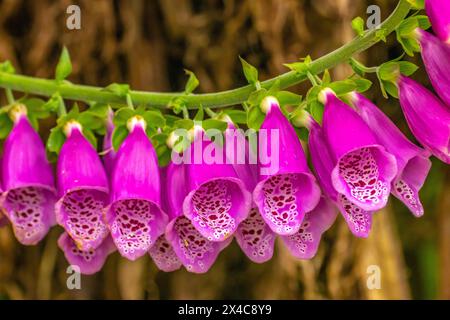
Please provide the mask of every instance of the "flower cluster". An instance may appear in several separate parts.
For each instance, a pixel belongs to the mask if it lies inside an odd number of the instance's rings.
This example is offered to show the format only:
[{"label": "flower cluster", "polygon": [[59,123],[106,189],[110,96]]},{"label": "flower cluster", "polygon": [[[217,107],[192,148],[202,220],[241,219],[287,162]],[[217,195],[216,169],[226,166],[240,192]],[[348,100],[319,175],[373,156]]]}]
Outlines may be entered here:
[{"label": "flower cluster", "polygon": [[[172,151],[174,155],[195,159],[198,153],[211,149],[215,150],[215,163],[202,158],[198,161],[182,162],[170,161],[166,167],[160,167],[155,149],[146,131],[148,123],[144,117],[133,113],[126,120],[127,134],[116,153],[112,146],[113,112],[108,115],[102,157],[91,144],[81,123],[75,120],[66,121],[63,129],[65,140],[59,153],[55,170],[47,159],[44,144],[31,123],[24,105],[17,103],[8,110],[13,126],[3,146],[0,175],[0,226],[10,224],[18,241],[25,245],[36,245],[56,223],[65,230],[57,241],[70,264],[77,265],[84,274],[93,274],[101,269],[109,254],[117,250],[125,259],[134,260],[148,254],[161,270],[168,272],[184,267],[190,272],[203,273],[209,270],[218,256],[234,239],[247,257],[258,264],[272,259],[277,236],[295,258],[310,259],[316,254],[323,233],[330,228],[340,211],[352,233],[358,237],[369,237],[373,214],[386,206],[390,193],[402,201],[417,218],[425,213],[418,195],[431,167],[431,155],[450,165],[450,77],[447,70],[450,65],[450,27],[449,10],[446,1],[426,1],[426,9],[438,37],[420,29],[415,30],[426,69],[438,97],[411,78],[398,73],[394,79],[402,109],[410,130],[422,147],[411,142],[381,110],[361,94],[354,91],[342,98],[330,88],[322,88],[317,99],[324,107],[323,119],[319,122],[303,109],[299,111],[295,120],[302,123],[309,131],[308,147],[312,170],[295,129],[285,115],[276,97],[266,96],[261,103],[261,110],[266,114],[259,131],[267,133],[267,137],[258,141],[258,149],[264,150],[253,164],[249,159],[255,157],[250,147],[238,148],[239,144],[250,144],[249,139],[240,135],[231,119],[227,118],[228,127],[224,130],[222,143],[206,138],[207,132],[197,125],[191,130],[190,143],[182,150]],[[277,154],[277,169],[270,168],[270,157]],[[229,149],[244,161],[229,161]],[[276,136],[280,144],[268,143]]]}]

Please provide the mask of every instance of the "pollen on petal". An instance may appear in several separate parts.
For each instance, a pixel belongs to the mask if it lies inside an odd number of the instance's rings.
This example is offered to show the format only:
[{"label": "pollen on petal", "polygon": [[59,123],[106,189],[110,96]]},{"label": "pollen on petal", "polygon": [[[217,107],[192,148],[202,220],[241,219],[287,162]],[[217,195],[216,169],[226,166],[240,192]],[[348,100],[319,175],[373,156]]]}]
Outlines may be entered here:
[{"label": "pollen on petal", "polygon": [[23,245],[33,245],[40,241],[47,233],[49,229],[54,223],[53,208],[55,199],[53,193],[44,188],[36,187],[24,187],[10,190],[7,194],[4,205],[6,214],[11,222],[16,237]]},{"label": "pollen on petal", "polygon": [[275,235],[266,224],[259,212],[257,208],[252,208],[247,219],[240,224],[235,235],[239,245],[246,255],[254,262],[261,263],[269,260],[273,257]]}]

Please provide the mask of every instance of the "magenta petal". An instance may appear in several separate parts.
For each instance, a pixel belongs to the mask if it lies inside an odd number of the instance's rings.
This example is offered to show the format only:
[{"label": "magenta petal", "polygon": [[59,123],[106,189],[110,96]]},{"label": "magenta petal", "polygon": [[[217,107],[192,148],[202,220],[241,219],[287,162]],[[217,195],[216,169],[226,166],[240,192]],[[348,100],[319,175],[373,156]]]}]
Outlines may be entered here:
[{"label": "magenta petal", "polygon": [[22,115],[18,117],[11,132],[5,142],[3,147],[4,153],[2,163],[2,175],[4,189],[3,202],[4,212],[11,223],[15,234],[19,242],[26,245],[33,245],[39,242],[46,234],[55,221],[53,208],[56,199],[52,169],[46,158],[45,148],[38,134],[31,126],[26,116]]},{"label": "magenta petal", "polygon": [[76,244],[73,240],[67,233],[63,233],[58,240],[58,245],[63,252],[66,258],[70,265],[79,267],[81,273],[83,274],[90,275],[100,271],[104,264],[109,254],[115,251],[116,249],[112,240],[110,237],[105,238],[101,245],[95,249],[91,249],[83,251],[78,248]]},{"label": "magenta petal", "polygon": [[411,131],[419,142],[435,156],[445,163],[450,164],[450,109],[441,102],[437,97],[424,87],[415,81],[407,77],[401,76],[398,82],[400,104],[404,115]]},{"label": "magenta petal", "polygon": [[350,230],[355,236],[363,238],[367,238],[371,230],[372,222],[372,218],[373,212],[369,212],[359,207],[347,199],[345,195],[339,194],[337,201],[337,205],[347,224]]},{"label": "magenta petal", "polygon": [[[259,134],[267,134],[268,139],[260,139],[259,165],[260,173],[259,182],[254,189],[253,198],[263,218],[271,229],[276,233],[282,235],[288,235],[295,234],[299,229],[305,214],[313,209],[320,199],[320,190],[313,175],[308,168],[305,155],[299,139],[294,129],[281,111],[276,99],[268,97],[266,101],[270,106],[260,130]],[[267,169],[271,165],[264,165],[268,160],[264,159],[264,154],[268,154],[278,158],[278,168],[270,174],[265,174],[263,170]],[[272,139],[276,140],[275,150],[272,150]]]},{"label": "magenta petal", "polygon": [[182,265],[181,261],[178,258],[170,243],[166,240],[165,235],[161,235],[153,246],[149,249],[149,254],[158,268],[165,272],[171,272],[179,269]]},{"label": "magenta petal", "polygon": [[239,225],[235,234],[236,240],[241,249],[247,256],[251,260],[256,263],[262,263],[271,259],[273,255],[276,236],[261,216],[257,208],[256,207],[251,209],[249,216]]},{"label": "magenta petal", "polygon": [[450,67],[450,44],[443,43],[437,38],[428,32],[418,29],[420,43],[422,51],[422,57],[426,70],[435,90],[443,101],[446,103],[448,108],[450,108],[450,75],[448,71]]},{"label": "magenta petal", "polygon": [[111,203],[107,210],[106,219],[113,239],[121,255],[128,259],[133,260],[145,255],[163,232],[168,220],[167,216],[161,208],[160,179],[159,170],[155,151],[143,128],[140,124],[136,124],[122,144],[116,155],[113,173],[111,180]]},{"label": "magenta petal", "polygon": [[429,18],[432,25],[433,31],[440,37],[441,41],[445,42],[450,43],[450,2],[447,0],[425,0],[425,7],[426,13]]},{"label": "magenta petal", "polygon": [[[185,165],[189,193],[184,200],[183,207],[183,211],[185,216],[192,221],[193,226],[205,237],[210,241],[223,241],[229,237],[236,231],[237,227],[248,215],[252,202],[251,195],[247,190],[243,181],[238,178],[236,172],[231,164],[226,164],[224,160],[220,163],[207,163],[203,156],[201,162],[191,161]],[[223,148],[211,141],[207,141],[206,135],[200,130],[196,135],[196,139],[186,152],[191,155],[191,159],[195,159],[195,155],[199,152],[203,153],[209,148],[214,146],[217,153],[223,155]]]},{"label": "magenta petal", "polygon": [[166,211],[168,215],[170,220],[171,220],[183,214],[183,204],[184,200],[187,195],[187,189],[186,172],[184,164],[177,164],[170,162],[166,169],[165,194],[164,198],[166,199],[167,205]]},{"label": "magenta petal", "polygon": [[337,211],[331,202],[322,197],[318,205],[313,211],[306,213],[305,218],[303,219],[301,227],[297,233],[287,236],[282,236],[281,238],[288,249],[293,256],[299,259],[310,259],[314,257],[317,252],[321,237],[324,232],[329,229],[335,220],[337,213]]},{"label": "magenta petal", "polygon": [[424,211],[420,201],[418,193],[426,178],[431,167],[431,162],[429,159],[429,153],[409,141],[405,136],[385,114],[380,110],[369,100],[360,94],[355,93],[353,96],[353,101],[357,111],[373,132],[377,132],[377,139],[389,152],[395,156],[397,163],[398,172],[392,184],[391,192],[408,207],[415,216],[422,216]]},{"label": "magenta petal", "polygon": [[220,252],[228,246],[231,242],[233,238],[229,238],[223,242],[211,241],[204,237],[200,233],[193,225],[190,220],[184,216],[180,216],[169,223],[166,230],[166,238],[182,263],[189,272],[198,273],[206,273],[211,267],[217,258]]},{"label": "magenta petal", "polygon": [[66,140],[59,155],[57,167],[58,183],[58,191],[61,196],[55,207],[56,218],[59,223],[73,239],[79,248],[84,251],[97,248],[108,235],[108,229],[103,218],[103,213],[104,209],[108,204],[108,183],[105,171],[101,161],[96,151],[85,137],[81,133],[78,128],[73,128],[69,136]]},{"label": "magenta petal", "polygon": [[356,112],[337,98],[332,90],[326,89],[321,94],[325,95],[324,100],[325,108],[323,120],[323,127],[325,138],[335,160],[335,165],[331,175],[334,188],[352,202],[364,210],[374,211],[383,208],[387,203],[392,181],[397,173],[396,158],[381,145],[377,141],[373,133]]}]

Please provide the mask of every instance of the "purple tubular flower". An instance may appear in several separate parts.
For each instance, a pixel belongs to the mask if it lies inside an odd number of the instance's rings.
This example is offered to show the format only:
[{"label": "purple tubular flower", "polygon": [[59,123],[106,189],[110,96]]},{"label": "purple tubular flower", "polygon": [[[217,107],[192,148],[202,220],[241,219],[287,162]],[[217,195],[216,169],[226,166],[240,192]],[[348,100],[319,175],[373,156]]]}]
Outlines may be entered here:
[{"label": "purple tubular flower", "polygon": [[186,166],[183,164],[177,164],[170,162],[166,171],[166,189],[168,213],[171,220],[166,229],[165,238],[172,248],[176,255],[183,265],[189,272],[198,273],[204,273],[209,270],[217,258],[220,252],[231,243],[232,237],[222,242],[210,241],[201,234],[194,226],[190,220],[183,215],[182,206],[187,193]]},{"label": "purple tubular flower", "polygon": [[410,78],[401,75],[398,80],[398,84],[400,104],[409,127],[418,141],[435,156],[445,163],[450,164],[450,110],[440,100],[424,87]]},{"label": "purple tubular flower", "polygon": [[65,232],[58,238],[58,245],[61,250],[63,250],[65,256],[70,265],[78,266],[82,274],[91,275],[101,270],[109,254],[115,251],[116,249],[112,240],[109,236],[103,240],[103,242],[95,249],[91,249],[84,251],[80,250],[72,238]]},{"label": "purple tubular flower", "polygon": [[[267,113],[259,132],[260,139],[259,144],[259,182],[254,189],[253,198],[264,220],[273,231],[280,235],[291,235],[297,233],[301,226],[305,213],[314,209],[320,200],[320,189],[317,184],[307,165],[306,158],[300,141],[295,131],[281,111],[278,101],[273,97],[266,97],[261,104]],[[272,159],[276,158],[278,165],[275,169],[265,155],[270,155]],[[261,138],[266,133],[267,139]]]},{"label": "purple tubular flower", "polygon": [[389,152],[395,156],[397,163],[398,172],[392,183],[392,187],[391,192],[408,207],[413,214],[418,217],[422,216],[424,212],[419,196],[419,190],[423,185],[431,167],[431,162],[429,159],[429,153],[409,141],[405,136],[388,117],[369,100],[359,93],[353,93],[352,96],[353,103],[357,111],[372,131],[377,133],[377,139]]},{"label": "purple tubular flower", "polygon": [[164,234],[159,237],[154,245],[149,249],[149,254],[157,267],[162,271],[167,272],[172,272],[178,270],[183,265],[179,259],[170,243],[166,239]]},{"label": "purple tubular flower", "polygon": [[111,108],[109,108],[108,113],[108,115],[106,123],[106,133],[104,137],[103,146],[103,162],[107,173],[111,173],[113,170],[114,161],[116,154],[112,144],[112,137],[114,130],[113,117],[114,119],[114,113]]},{"label": "purple tubular flower", "polygon": [[31,126],[26,116],[26,111],[23,106],[17,104],[17,110],[13,110],[14,116],[14,126],[4,144],[3,151],[2,170],[3,186],[5,190],[3,205],[4,213],[11,223],[16,237],[23,245],[33,245],[39,242],[47,233],[50,227],[55,224],[54,209],[56,194],[52,169],[46,158],[45,148],[38,134]]},{"label": "purple tubular flower", "polygon": [[108,182],[104,168],[100,159],[96,151],[87,139],[83,136],[81,126],[78,122],[68,122],[65,129],[67,138],[61,149],[58,159],[57,166],[57,176],[58,190],[60,198],[56,204],[55,209],[57,222],[63,227],[76,244],[80,250],[84,251],[96,249],[108,235],[108,229],[103,217],[104,208],[108,205]]},{"label": "purple tubular flower", "polygon": [[[190,163],[185,164],[188,189],[188,193],[183,203],[183,213],[192,223],[202,236],[206,238],[210,241],[215,241],[222,242],[231,236],[236,230],[238,226],[247,216],[250,210],[251,204],[251,195],[247,190],[243,182],[237,176],[232,165],[226,163],[225,157],[222,157],[220,161],[213,161],[208,163],[210,159],[206,159],[208,150],[214,149],[216,155],[224,155],[223,147],[207,138],[202,128],[195,127],[195,137],[194,141],[184,153],[190,155]],[[201,159],[197,158],[201,155]]]},{"label": "purple tubular flower", "polygon": [[364,210],[373,211],[383,208],[387,203],[392,181],[397,173],[396,158],[378,143],[374,134],[367,125],[354,110],[337,98],[333,91],[327,88],[319,94],[319,98],[325,106],[323,118],[323,129],[324,135],[334,160],[334,166],[331,174],[333,187],[351,202]]},{"label": "purple tubular flower", "polygon": [[331,175],[334,167],[334,163],[332,155],[327,145],[323,130],[315,120],[309,116],[308,122],[307,126],[310,132],[308,145],[311,156],[311,160],[319,182],[325,195],[337,205],[347,224],[354,236],[367,238],[371,229],[373,212],[369,212],[362,209],[348,200],[346,196],[337,192],[333,186]]},{"label": "purple tubular flower", "polygon": [[425,0],[425,9],[428,16],[431,22],[433,30],[443,42],[450,43],[450,2],[447,0]]},{"label": "purple tubular flower", "polygon": [[305,214],[301,227],[298,232],[293,235],[285,236],[280,237],[292,255],[299,259],[311,259],[316,255],[322,234],[331,227],[335,220],[337,211],[330,200],[322,196],[318,205],[311,211]]},{"label": "purple tubular flower", "polygon": [[[252,207],[248,216],[244,221],[240,223],[235,233],[236,240],[239,246],[249,259],[256,263],[262,263],[271,259],[273,255],[276,236],[270,228],[265,222],[258,210],[257,206],[253,203]],[[256,161],[252,161],[251,156],[251,150],[248,142],[245,137],[244,133],[239,129],[235,128],[231,121],[229,121],[228,129],[225,132],[225,142],[227,150],[227,157],[231,153],[236,156],[232,160],[233,166],[238,176],[244,183],[247,189],[252,192],[257,184],[257,166]],[[240,158],[245,161],[239,161]]]},{"label": "purple tubular flower", "polygon": [[106,218],[111,234],[120,254],[130,260],[134,260],[146,254],[151,247],[163,232],[168,220],[167,215],[161,210],[160,177],[156,153],[150,141],[145,132],[145,122],[139,115],[128,120],[129,134],[122,144],[116,155],[111,181],[111,204],[107,209]]},{"label": "purple tubular flower", "polygon": [[433,35],[421,29],[417,29],[417,33],[421,48],[422,58],[428,75],[435,90],[443,101],[444,101],[450,110],[450,75],[448,71],[450,67],[450,44],[443,43]]}]

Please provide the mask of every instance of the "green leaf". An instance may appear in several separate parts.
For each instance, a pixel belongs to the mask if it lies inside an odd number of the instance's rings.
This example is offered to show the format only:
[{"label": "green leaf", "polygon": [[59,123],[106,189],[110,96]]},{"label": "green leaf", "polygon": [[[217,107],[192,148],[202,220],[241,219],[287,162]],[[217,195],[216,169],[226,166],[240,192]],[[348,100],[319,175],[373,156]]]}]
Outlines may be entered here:
[{"label": "green leaf", "polygon": [[362,78],[358,78],[356,79],[352,79],[354,82],[356,86],[356,91],[360,92],[361,93],[365,92],[371,88],[372,84],[372,83],[370,80]]},{"label": "green leaf", "polygon": [[88,110],[91,113],[102,119],[106,118],[108,113],[109,107],[109,105],[104,103],[93,103]]},{"label": "green leaf", "polygon": [[209,130],[210,129],[216,129],[221,131],[221,132],[225,131],[227,127],[227,123],[226,122],[215,119],[209,119],[202,121],[202,126],[205,131]]},{"label": "green leaf", "polygon": [[161,113],[161,112],[150,110],[144,112],[143,117],[149,127],[157,128],[161,128],[165,126],[165,119]]},{"label": "green leaf", "polygon": [[253,66],[241,57],[239,56],[240,61],[242,65],[244,75],[249,84],[255,84],[257,81],[258,83],[258,70]]},{"label": "green leaf", "polygon": [[173,127],[175,122],[183,119],[181,118],[173,115],[167,114],[165,115],[166,125],[166,126],[171,127]]},{"label": "green leaf", "polygon": [[386,62],[379,66],[377,74],[381,80],[386,81],[393,81],[398,77],[400,70],[400,66],[398,62]]},{"label": "green leaf", "polygon": [[98,143],[97,139],[95,135],[90,129],[83,127],[83,134],[87,140],[91,143],[95,150],[97,149],[97,143]]},{"label": "green leaf", "polygon": [[28,98],[24,99],[21,99],[20,102],[24,104],[27,108],[27,112],[30,117],[30,115],[38,119],[43,119],[48,118],[51,114],[51,113],[43,107],[47,103],[43,100],[38,98]]},{"label": "green leaf", "polygon": [[417,15],[415,17],[418,23],[419,28],[426,30],[430,28],[431,27],[431,23],[429,19],[426,15]]},{"label": "green leaf", "polygon": [[113,122],[115,126],[117,126],[126,125],[128,120],[134,116],[135,115],[135,111],[133,109],[126,107],[124,107],[116,111],[115,116]]},{"label": "green leaf", "polygon": [[185,73],[189,76],[189,78],[185,86],[185,91],[184,89],[185,94],[190,94],[198,87],[199,83],[199,81],[195,74],[191,71],[187,69],[184,69]]},{"label": "green leaf", "polygon": [[3,61],[5,62],[0,63],[0,72],[2,72],[10,74],[14,74],[16,71],[14,67],[10,61],[9,60]]},{"label": "green leaf", "polygon": [[156,151],[158,158],[158,163],[160,167],[164,167],[165,166],[170,162],[171,156],[171,151],[165,144],[161,144],[156,147]]},{"label": "green leaf", "polygon": [[304,61],[294,63],[284,64],[284,66],[285,66],[291,70],[294,71],[299,74],[305,74],[308,72],[309,66],[312,61],[311,57],[308,54],[308,56],[301,60],[303,60]]},{"label": "green leaf", "polygon": [[300,104],[302,100],[302,96],[288,91],[279,91],[275,96],[278,100],[280,104],[280,105],[284,106],[287,105],[292,106],[296,106]]},{"label": "green leaf", "polygon": [[331,81],[331,77],[330,73],[328,69],[326,69],[323,73],[322,80],[322,84],[325,85],[329,84]]},{"label": "green leaf", "polygon": [[114,94],[119,97],[124,98],[128,95],[130,91],[130,86],[127,84],[123,84],[113,83],[104,88],[103,90]]},{"label": "green leaf", "polygon": [[59,154],[61,148],[64,143],[66,138],[60,126],[56,126],[58,127],[55,127],[50,130],[50,134],[47,141],[47,149],[49,152]]},{"label": "green leaf", "polygon": [[194,118],[194,121],[202,121],[204,118],[204,111],[203,106],[200,105],[196,114]]},{"label": "green leaf", "polygon": [[352,28],[356,33],[359,36],[363,36],[364,34],[364,27],[365,23],[363,19],[361,17],[357,17],[353,19],[351,23],[352,27]]},{"label": "green leaf", "polygon": [[262,88],[251,93],[247,101],[247,103],[251,106],[258,106],[260,105],[262,100],[268,95],[268,91],[266,89]]},{"label": "green leaf", "polygon": [[58,110],[60,102],[60,97],[59,93],[54,93],[50,98],[43,106],[42,104],[42,109],[49,112],[55,112]]},{"label": "green leaf", "polygon": [[257,131],[260,127],[265,118],[265,115],[260,108],[259,105],[254,105],[248,110],[247,117],[247,123],[248,127]]},{"label": "green leaf", "polygon": [[11,130],[12,130],[13,124],[13,123],[9,117],[8,112],[3,112],[1,113],[0,114],[0,139],[5,139],[8,135]]},{"label": "green leaf", "polygon": [[407,2],[411,5],[413,9],[417,10],[421,10],[424,9],[425,5],[424,4],[424,0],[407,0]]},{"label": "green leaf", "polygon": [[239,110],[229,110],[225,109],[223,112],[224,114],[228,115],[235,124],[247,124],[247,114],[245,111]]},{"label": "green leaf", "polygon": [[60,56],[59,61],[56,68],[55,74],[55,78],[57,81],[61,81],[65,79],[71,74],[72,70],[72,64],[71,62],[69,53],[66,47],[64,46]]},{"label": "green leaf", "polygon": [[413,63],[406,61],[401,61],[399,62],[398,63],[400,72],[404,75],[407,76],[409,76],[416,72],[418,70],[418,66]]},{"label": "green leaf", "polygon": [[174,123],[174,127],[177,128],[182,128],[188,130],[189,130],[194,127],[194,122],[192,120],[188,119],[183,119],[179,120]]},{"label": "green leaf", "polygon": [[383,82],[384,87],[387,93],[393,97],[396,98],[398,98],[398,89],[396,85],[394,83],[386,81],[387,82]]},{"label": "green leaf", "polygon": [[317,101],[313,101],[309,106],[310,113],[313,118],[320,124],[322,123],[323,116],[324,110],[324,105]]},{"label": "green leaf", "polygon": [[79,121],[83,128],[91,130],[97,130],[104,126],[105,119],[100,118],[96,115],[90,111],[86,111],[79,114],[76,120]]},{"label": "green leaf", "polygon": [[128,130],[126,126],[124,125],[119,125],[121,126],[116,126],[113,132],[112,139],[112,144],[115,151],[118,151],[122,143],[128,135]]}]

